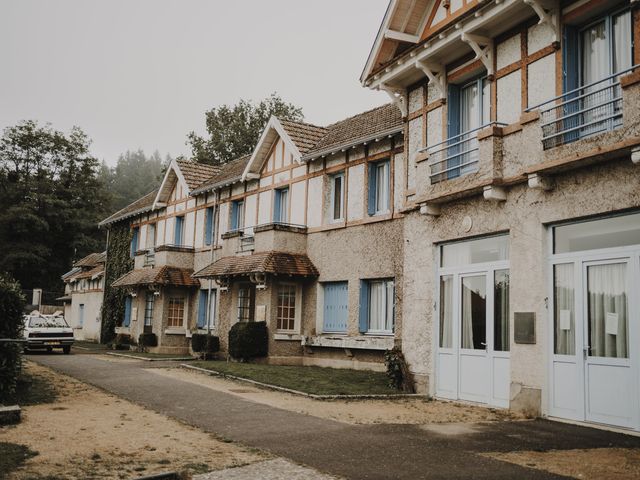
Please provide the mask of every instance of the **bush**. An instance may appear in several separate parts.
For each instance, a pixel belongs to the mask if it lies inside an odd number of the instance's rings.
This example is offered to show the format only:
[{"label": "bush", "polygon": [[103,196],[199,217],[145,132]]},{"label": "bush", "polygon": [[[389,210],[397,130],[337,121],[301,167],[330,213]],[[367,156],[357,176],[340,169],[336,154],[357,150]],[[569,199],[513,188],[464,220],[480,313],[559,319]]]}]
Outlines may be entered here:
[{"label": "bush", "polygon": [[265,357],[268,353],[268,331],[266,322],[238,322],[229,330],[229,352],[231,357],[244,360],[256,357]]},{"label": "bush", "polygon": [[[0,274],[0,338],[21,339],[24,327],[23,318],[23,309],[25,300],[21,292],[20,285],[12,278],[7,275]],[[5,399],[14,394],[18,377],[20,372],[22,345],[15,343],[0,343],[0,403]]]},{"label": "bush", "polygon": [[384,352],[384,360],[387,370],[386,372],[389,379],[389,386],[396,389],[409,393],[413,393],[414,391],[413,379],[403,354],[400,348],[396,347]]},{"label": "bush", "polygon": [[139,335],[138,342],[139,347],[143,348],[154,347],[158,346],[157,336],[153,333],[142,333]]},{"label": "bush", "polygon": [[193,334],[191,340],[191,344],[192,350],[196,353],[203,354],[204,357],[207,358],[218,352],[220,348],[219,337],[206,334]]},{"label": "bush", "polygon": [[118,350],[130,350],[130,346],[134,344],[132,337],[128,334],[117,334],[113,342],[113,349]]}]

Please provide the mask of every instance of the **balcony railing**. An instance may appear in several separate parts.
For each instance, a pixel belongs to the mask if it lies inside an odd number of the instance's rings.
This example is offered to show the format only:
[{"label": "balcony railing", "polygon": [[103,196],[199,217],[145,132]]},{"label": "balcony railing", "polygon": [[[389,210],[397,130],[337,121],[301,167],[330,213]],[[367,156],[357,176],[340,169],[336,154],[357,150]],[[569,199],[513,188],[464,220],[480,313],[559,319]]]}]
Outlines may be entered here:
[{"label": "balcony railing", "polygon": [[622,89],[620,85],[620,76],[634,70],[637,66],[629,68],[595,82],[585,85],[530,108],[526,111],[540,109],[543,148],[545,150],[598,134],[603,132],[612,130],[621,126],[623,113],[622,104]]},{"label": "balcony railing", "polygon": [[506,124],[493,122],[451,137],[444,141],[430,146],[420,150],[425,151],[429,154],[430,178],[432,184],[478,171],[479,151],[478,132],[492,125],[503,126]]}]

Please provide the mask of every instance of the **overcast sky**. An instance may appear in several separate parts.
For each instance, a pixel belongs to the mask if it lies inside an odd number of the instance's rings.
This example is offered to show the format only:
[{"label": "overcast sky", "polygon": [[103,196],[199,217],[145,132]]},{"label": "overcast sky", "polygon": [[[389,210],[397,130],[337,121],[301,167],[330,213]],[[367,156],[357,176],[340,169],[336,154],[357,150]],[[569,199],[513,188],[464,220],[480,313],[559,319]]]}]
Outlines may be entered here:
[{"label": "overcast sky", "polygon": [[189,154],[185,143],[186,135],[191,129],[204,134],[204,112],[213,107],[237,102],[241,98],[258,100],[276,91],[286,100],[302,107],[307,121],[324,125],[387,102],[386,94],[361,88],[358,79],[389,0],[250,0],[238,1],[198,0],[0,0],[0,129],[27,118],[51,123],[54,128],[66,131],[73,125],[80,126],[93,140],[93,153],[112,165],[123,151],[143,148],[148,154],[157,149],[164,155]]}]

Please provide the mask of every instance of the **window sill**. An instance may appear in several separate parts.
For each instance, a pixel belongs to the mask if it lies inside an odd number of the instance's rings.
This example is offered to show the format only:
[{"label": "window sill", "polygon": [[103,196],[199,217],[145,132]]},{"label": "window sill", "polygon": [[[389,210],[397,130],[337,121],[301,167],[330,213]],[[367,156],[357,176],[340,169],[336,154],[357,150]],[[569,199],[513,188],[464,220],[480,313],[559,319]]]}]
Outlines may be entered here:
[{"label": "window sill", "polygon": [[163,332],[167,335],[186,335],[186,330],[183,328],[168,328]]},{"label": "window sill", "polygon": [[370,335],[349,336],[344,334],[340,335],[332,335],[327,334],[314,336],[303,339],[303,344],[312,347],[337,348],[359,349],[372,350],[388,350],[394,347],[395,338],[391,335],[378,336]]},{"label": "window sill", "polygon": [[199,328],[194,332],[192,332],[196,334],[205,335],[210,334],[215,336],[217,334],[217,330],[216,327],[212,326],[209,331],[205,328]]},{"label": "window sill", "polygon": [[273,335],[274,340],[279,341],[302,341],[302,336],[298,333],[278,332]]},{"label": "window sill", "polygon": [[392,337],[394,336],[394,332],[390,331],[368,331],[363,334],[369,337]]}]

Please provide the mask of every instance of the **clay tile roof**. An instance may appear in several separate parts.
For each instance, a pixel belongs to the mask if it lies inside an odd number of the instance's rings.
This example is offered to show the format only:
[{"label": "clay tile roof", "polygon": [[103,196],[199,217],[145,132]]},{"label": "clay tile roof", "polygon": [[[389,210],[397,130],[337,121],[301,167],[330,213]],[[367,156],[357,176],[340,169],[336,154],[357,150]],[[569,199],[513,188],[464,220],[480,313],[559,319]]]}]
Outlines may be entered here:
[{"label": "clay tile roof", "polygon": [[69,278],[75,280],[87,278],[92,278],[97,276],[101,276],[104,272],[104,265],[99,265],[95,267],[78,273]]},{"label": "clay tile roof", "polygon": [[401,131],[403,127],[402,113],[394,104],[387,104],[334,123],[326,128],[327,132],[303,158],[314,158],[325,152],[341,147],[352,145],[375,139],[379,135],[384,135]]},{"label": "clay tile roof", "polygon": [[106,260],[106,252],[101,252],[99,253],[92,253],[81,259],[77,261],[72,265],[75,267],[94,267],[100,264],[104,264]]},{"label": "clay tile roof", "polygon": [[156,189],[128,205],[100,222],[98,226],[105,226],[120,220],[140,214],[151,210],[158,191],[157,189]]},{"label": "clay tile roof", "polygon": [[192,278],[193,270],[166,266],[158,268],[149,268],[133,270],[115,280],[112,284],[113,287],[121,287],[141,285],[168,285],[175,286],[200,287],[199,281]]},{"label": "clay tile roof", "polygon": [[192,195],[204,192],[229,183],[239,180],[247,164],[251,157],[251,155],[248,155],[232,160],[225,164],[219,166],[219,171],[215,174],[207,179],[197,188],[192,191]]},{"label": "clay tile roof", "polygon": [[237,276],[261,273],[290,276],[319,276],[318,271],[307,255],[272,251],[267,252],[261,252],[245,256],[231,256],[221,258],[194,274],[194,277],[199,278]]},{"label": "clay tile roof", "polygon": [[214,175],[219,172],[220,168],[217,166],[209,165],[186,160],[178,160],[177,163],[184,178],[190,190],[192,190],[200,185],[206,180],[210,178]]},{"label": "clay tile roof", "polygon": [[327,129],[325,128],[306,123],[287,120],[279,120],[282,126],[291,139],[295,144],[302,155],[303,155],[314,147],[327,133]]}]

